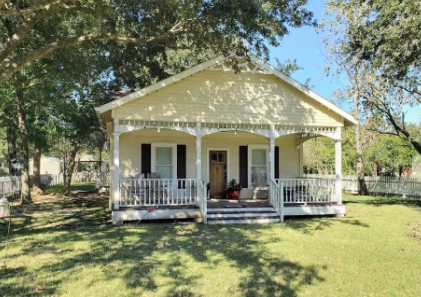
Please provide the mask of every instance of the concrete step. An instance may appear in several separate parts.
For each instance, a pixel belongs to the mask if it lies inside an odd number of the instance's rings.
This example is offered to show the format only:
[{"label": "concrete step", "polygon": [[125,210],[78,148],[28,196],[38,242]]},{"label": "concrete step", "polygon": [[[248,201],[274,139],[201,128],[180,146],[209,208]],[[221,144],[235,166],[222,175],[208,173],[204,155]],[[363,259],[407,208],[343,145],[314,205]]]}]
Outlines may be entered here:
[{"label": "concrete step", "polygon": [[212,220],[208,220],[208,224],[211,225],[219,225],[238,224],[254,224],[271,223],[275,223],[280,222],[280,218],[251,218],[249,219],[224,219]]},{"label": "concrete step", "polygon": [[222,218],[250,218],[269,217],[279,217],[279,215],[274,211],[272,212],[257,212],[231,213],[208,213],[207,217],[209,218],[207,219]]}]

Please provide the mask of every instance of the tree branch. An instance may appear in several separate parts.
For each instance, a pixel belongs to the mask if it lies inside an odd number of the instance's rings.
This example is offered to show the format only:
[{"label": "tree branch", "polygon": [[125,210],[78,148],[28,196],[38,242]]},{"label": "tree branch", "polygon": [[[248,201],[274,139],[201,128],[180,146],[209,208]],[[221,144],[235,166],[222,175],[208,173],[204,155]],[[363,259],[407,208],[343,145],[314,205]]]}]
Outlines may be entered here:
[{"label": "tree branch", "polygon": [[0,0],[0,8],[4,6],[7,1],[8,0]]},{"label": "tree branch", "polygon": [[[37,11],[47,9],[47,10],[51,8],[51,6],[53,6],[64,2],[67,0],[56,0],[42,4],[37,5],[27,8],[16,10],[0,9],[0,17],[17,16],[25,15],[30,14]],[[4,5],[7,0],[0,0],[0,8]]]},{"label": "tree branch", "polygon": [[9,59],[7,59],[11,53],[15,50],[20,42],[24,37],[36,23],[48,15],[52,10],[46,9],[35,14],[30,18],[27,19],[20,27],[17,31],[11,38],[0,54],[0,68],[4,68],[5,64],[9,62]]},{"label": "tree branch", "polygon": [[375,132],[381,134],[387,135],[400,136],[396,133],[392,132],[388,132],[375,129],[370,128],[366,128],[367,131]]},{"label": "tree branch", "polygon": [[69,39],[65,41],[59,43],[55,42],[41,47],[39,49],[35,50],[28,54],[26,56],[15,62],[11,61],[0,73],[0,83],[6,80],[19,70],[27,63],[44,57],[50,53],[58,49],[63,48],[75,46],[79,44],[83,43],[87,41],[112,41],[117,42],[139,44],[143,45],[149,43],[156,42],[168,38],[177,36],[186,33],[182,30],[180,30],[175,33],[168,32],[167,34],[162,34],[158,37],[142,38],[136,38],[119,36],[111,33],[106,34],[94,35],[85,35]]}]

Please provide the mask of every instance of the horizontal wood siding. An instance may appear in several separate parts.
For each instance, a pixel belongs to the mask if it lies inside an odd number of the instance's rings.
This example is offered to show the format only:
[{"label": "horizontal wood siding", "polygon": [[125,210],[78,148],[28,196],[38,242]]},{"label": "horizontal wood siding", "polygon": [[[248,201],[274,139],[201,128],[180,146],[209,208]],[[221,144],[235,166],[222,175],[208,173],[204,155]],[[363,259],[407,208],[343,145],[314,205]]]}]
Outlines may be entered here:
[{"label": "horizontal wood siding", "polygon": [[[155,142],[165,142],[176,143],[179,147],[185,145],[186,155],[186,178],[196,178],[196,149],[195,138],[185,133],[166,130],[162,130],[159,134],[155,128],[150,130],[136,131],[122,134],[120,137],[120,166],[122,177],[127,178],[136,176],[143,170],[141,148],[142,144],[149,144]],[[228,180],[233,178],[238,181],[242,180],[240,175],[248,169],[240,170],[240,147],[246,147],[251,144],[263,144],[269,146],[269,142],[267,138],[244,132],[238,132],[237,135],[228,132],[224,133],[222,132],[202,137],[202,179],[207,182],[209,181],[208,161],[209,158],[208,151],[222,149],[228,151]],[[296,147],[295,140],[296,135],[291,135],[278,138],[275,142],[276,147],[279,147],[279,178],[297,178],[299,175],[299,151]],[[244,190],[248,197],[252,197],[252,190],[248,191]],[[249,186],[246,183],[242,186]],[[148,159],[143,162],[149,162]]]},{"label": "horizontal wood siding", "polygon": [[297,149],[295,139],[296,135],[291,135],[287,136],[281,137],[275,141],[275,145],[279,147],[279,178],[295,178],[300,176],[300,171],[299,169],[300,165],[299,161],[300,155],[300,151],[301,150]]},{"label": "horizontal wood siding", "polygon": [[115,118],[122,119],[156,120],[165,121],[189,121],[239,123],[299,125],[320,126],[342,126],[341,118],[303,93],[290,86],[273,75],[244,73],[236,74],[230,72],[208,71],[203,71],[190,77],[161,89],[153,93],[114,109],[113,114]]}]

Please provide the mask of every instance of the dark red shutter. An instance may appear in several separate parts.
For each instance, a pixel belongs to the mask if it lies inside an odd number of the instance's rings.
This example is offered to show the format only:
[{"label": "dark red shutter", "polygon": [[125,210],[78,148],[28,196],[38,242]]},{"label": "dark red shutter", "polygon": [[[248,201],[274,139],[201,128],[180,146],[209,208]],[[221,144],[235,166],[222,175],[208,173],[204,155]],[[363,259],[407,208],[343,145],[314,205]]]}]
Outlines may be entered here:
[{"label": "dark red shutter", "polygon": [[141,173],[145,175],[145,177],[149,174],[151,173],[151,144],[141,144]]},{"label": "dark red shutter", "polygon": [[239,181],[243,188],[248,188],[248,147],[246,146],[239,146]]},{"label": "dark red shutter", "polygon": [[275,179],[279,179],[279,146],[275,146],[274,155],[275,153],[274,160],[275,177]]},{"label": "dark red shutter", "polygon": [[186,145],[177,145],[177,178],[180,179],[185,179],[186,177]]}]

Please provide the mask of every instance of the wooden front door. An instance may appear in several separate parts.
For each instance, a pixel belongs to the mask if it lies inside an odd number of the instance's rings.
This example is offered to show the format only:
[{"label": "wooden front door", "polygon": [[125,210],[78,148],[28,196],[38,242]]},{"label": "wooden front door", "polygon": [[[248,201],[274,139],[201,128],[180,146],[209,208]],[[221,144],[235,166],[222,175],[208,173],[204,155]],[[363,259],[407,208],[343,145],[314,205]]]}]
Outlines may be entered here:
[{"label": "wooden front door", "polygon": [[209,151],[209,162],[210,166],[209,170],[210,170],[209,174],[210,178],[210,198],[225,198],[225,191],[227,180],[227,151]]}]

